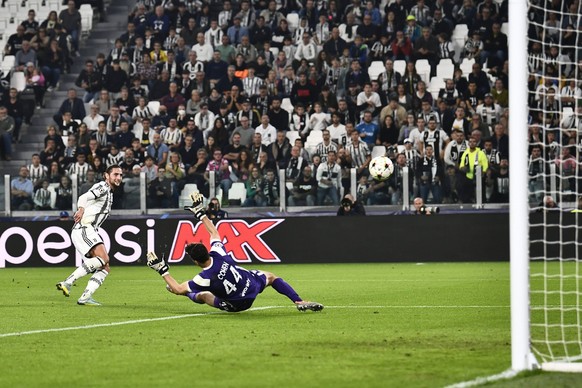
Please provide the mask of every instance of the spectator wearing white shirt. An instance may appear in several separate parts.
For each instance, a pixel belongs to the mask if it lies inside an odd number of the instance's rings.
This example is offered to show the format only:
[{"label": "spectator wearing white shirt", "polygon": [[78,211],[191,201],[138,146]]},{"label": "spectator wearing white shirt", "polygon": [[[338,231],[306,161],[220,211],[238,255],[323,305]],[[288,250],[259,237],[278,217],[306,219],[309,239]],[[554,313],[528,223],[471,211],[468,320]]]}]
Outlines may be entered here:
[{"label": "spectator wearing white shirt", "polygon": [[200,110],[194,117],[195,126],[199,131],[203,132],[204,138],[204,143],[206,144],[208,136],[213,127],[215,119],[214,113],[208,109],[208,104],[203,102],[200,106]]},{"label": "spectator wearing white shirt", "polygon": [[96,131],[98,128],[99,121],[100,122],[105,120],[104,116],[100,115],[99,112],[99,107],[96,105],[92,105],[90,109],[90,113],[86,116],[85,117],[82,122],[85,123],[89,131]]},{"label": "spectator wearing white shirt", "polygon": [[309,63],[314,63],[317,55],[317,48],[315,44],[311,40],[309,33],[304,33],[302,38],[302,42],[298,43],[294,58],[298,62],[305,58]]},{"label": "spectator wearing white shirt", "polygon": [[322,111],[322,107],[319,102],[315,102],[313,106],[313,112],[310,116],[309,120],[310,124],[310,128],[313,130],[325,130],[330,121],[330,115]]},{"label": "spectator wearing white shirt", "polygon": [[345,125],[341,124],[340,117],[337,113],[333,112],[331,116],[331,124],[326,129],[330,132],[330,136],[333,142],[341,146],[345,147],[347,143],[347,133]]},{"label": "spectator wearing white shirt", "polygon": [[368,111],[372,113],[373,118],[377,120],[379,114],[382,108],[381,100],[379,94],[373,91],[370,83],[365,83],[363,91],[358,94],[356,101],[357,108],[363,117],[364,112]]},{"label": "spectator wearing white shirt", "polygon": [[198,60],[202,62],[208,62],[212,59],[214,50],[211,44],[206,43],[204,33],[200,32],[197,35],[197,44],[192,47],[192,51],[196,52]]},{"label": "spectator wearing white shirt", "polygon": [[262,144],[267,146],[275,141],[277,132],[276,128],[271,125],[269,121],[269,116],[265,114],[261,118],[261,124],[255,129],[255,133],[261,134]]}]

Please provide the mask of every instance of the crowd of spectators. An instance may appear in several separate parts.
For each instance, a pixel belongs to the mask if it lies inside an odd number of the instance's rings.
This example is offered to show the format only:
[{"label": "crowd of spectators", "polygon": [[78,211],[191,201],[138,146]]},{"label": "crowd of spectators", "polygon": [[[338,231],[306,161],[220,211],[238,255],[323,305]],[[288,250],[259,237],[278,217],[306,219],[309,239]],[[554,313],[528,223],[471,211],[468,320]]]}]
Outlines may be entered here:
[{"label": "crowd of spectators", "polygon": [[[310,0],[174,1],[139,1],[128,17],[127,29],[119,35],[110,51],[88,58],[68,96],[54,116],[55,125],[49,127],[44,150],[34,155],[29,171],[35,190],[43,190],[45,182],[57,182],[66,189],[65,177],[76,173],[79,187],[100,178],[107,165],[121,164],[126,182],[145,171],[148,184],[148,207],[176,207],[184,185],[195,183],[200,191],[208,195],[210,174],[213,170],[225,205],[232,183],[244,182],[247,194],[242,206],[278,206],[281,185],[285,185],[288,205],[339,205],[341,197],[350,192],[350,169],[356,168],[358,184],[354,199],[365,204],[402,204],[402,187],[408,184],[411,197],[421,196],[426,203],[475,202],[475,166],[481,166],[485,187],[484,202],[506,202],[508,197],[508,69],[507,36],[501,32],[501,24],[507,21],[507,2],[463,0],[411,1]],[[389,181],[379,183],[370,178],[367,167],[376,146],[394,160],[395,172]],[[455,65],[455,72],[438,94],[428,92],[428,83],[443,59]],[[466,24],[470,33],[461,52],[456,54],[451,35],[458,24]],[[58,73],[44,61],[41,72],[51,88],[58,85]],[[426,59],[431,73],[425,80],[417,71],[415,63]],[[378,77],[370,78],[368,67],[379,60],[384,68]],[[474,61],[471,73],[463,74],[459,66],[464,58]],[[394,69],[395,60],[407,62],[401,74]],[[403,167],[409,167],[409,182],[403,182]],[[50,33],[58,36],[58,22],[53,21]],[[284,170],[285,181],[280,183],[278,169]],[[70,55],[63,55],[63,71]],[[120,193],[116,206],[124,206]],[[76,51],[75,37],[69,44]],[[3,113],[0,109],[0,134]]]}]

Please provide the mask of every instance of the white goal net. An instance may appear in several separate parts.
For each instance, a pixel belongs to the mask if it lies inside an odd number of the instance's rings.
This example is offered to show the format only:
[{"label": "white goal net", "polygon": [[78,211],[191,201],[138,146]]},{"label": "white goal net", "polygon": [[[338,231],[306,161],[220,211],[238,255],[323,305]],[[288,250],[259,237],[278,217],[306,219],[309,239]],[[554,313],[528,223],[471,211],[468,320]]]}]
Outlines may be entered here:
[{"label": "white goal net", "polygon": [[582,3],[578,0],[551,1],[541,0],[530,0],[527,4],[528,10],[527,37],[528,45],[527,68],[527,82],[529,115],[528,148],[528,179],[530,271],[530,336],[531,350],[540,363],[571,362],[582,359],[582,269],[579,262],[580,246],[580,227],[578,198],[582,191],[579,158],[582,121]]}]

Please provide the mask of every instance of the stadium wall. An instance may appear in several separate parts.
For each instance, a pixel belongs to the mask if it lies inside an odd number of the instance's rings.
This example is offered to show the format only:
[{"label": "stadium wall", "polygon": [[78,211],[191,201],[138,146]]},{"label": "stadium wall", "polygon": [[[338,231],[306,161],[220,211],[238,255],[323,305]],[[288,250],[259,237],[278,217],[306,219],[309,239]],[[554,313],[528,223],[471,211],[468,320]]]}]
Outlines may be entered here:
[{"label": "stadium wall", "polygon": [[[442,214],[435,216],[308,217],[245,219],[231,219],[218,222],[217,229],[226,239],[226,248],[239,263],[323,263],[404,262],[507,261],[509,256],[509,229],[508,214]],[[189,220],[144,218],[127,220],[108,220],[100,233],[112,259],[112,265],[143,265],[147,250],[153,250],[159,255],[165,254],[171,264],[183,264],[183,247],[193,241],[208,241],[208,235],[201,224]],[[70,237],[72,221],[41,221],[3,222],[0,226],[0,267],[76,266],[83,260],[72,245]]]}]

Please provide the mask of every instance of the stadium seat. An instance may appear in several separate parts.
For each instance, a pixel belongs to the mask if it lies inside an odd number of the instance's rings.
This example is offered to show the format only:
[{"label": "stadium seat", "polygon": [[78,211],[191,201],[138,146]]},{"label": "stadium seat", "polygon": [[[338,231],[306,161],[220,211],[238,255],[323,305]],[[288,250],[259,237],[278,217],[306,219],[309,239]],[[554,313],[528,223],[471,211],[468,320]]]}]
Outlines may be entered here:
[{"label": "stadium seat", "polygon": [[435,100],[438,98],[438,95],[441,89],[445,88],[445,83],[443,79],[438,77],[432,77],[430,83],[427,87],[427,89],[432,95]]},{"label": "stadium seat", "polygon": [[293,188],[293,182],[286,182],[285,185],[286,187],[290,192]]},{"label": "stadium seat", "polygon": [[460,61],[461,55],[464,49],[465,41],[465,39],[461,37],[454,37],[452,41],[454,50],[455,52],[454,59],[457,64]]},{"label": "stadium seat", "polygon": [[186,205],[187,206],[191,205],[191,200],[190,196],[192,193],[199,192],[198,188],[196,184],[186,184],[183,189],[180,195],[179,200],[179,208],[183,209]]},{"label": "stadium seat", "polygon": [[80,7],[79,11],[81,15],[81,19],[82,33],[86,36],[92,28],[93,20],[93,10],[90,4],[84,4]]},{"label": "stadium seat", "polygon": [[[40,10],[41,8],[42,1],[40,0],[28,0],[26,4],[27,9],[33,9],[36,11]],[[39,20],[45,20],[43,19],[36,19]]]},{"label": "stadium seat", "polygon": [[25,90],[26,88],[26,79],[24,73],[25,72],[13,72],[11,76],[10,83],[10,87],[12,88],[16,88],[17,91],[21,92]]},{"label": "stadium seat", "polygon": [[46,189],[49,191],[50,195],[50,206],[53,210],[55,208],[56,204],[56,196],[57,198],[56,190],[57,186],[58,188],[58,183],[53,183],[48,185],[50,186]]},{"label": "stadium seat", "polygon": [[475,59],[474,58],[472,59],[464,58],[460,65],[460,68],[463,73],[464,76],[469,75],[467,74],[471,73],[473,64],[475,63]]},{"label": "stadium seat", "polygon": [[385,71],[384,63],[381,61],[373,61],[368,69],[368,73],[371,81],[376,80],[377,80],[378,76],[383,72]]},{"label": "stadium seat", "polygon": [[15,57],[16,56],[8,55],[3,58],[2,64],[1,66],[3,75],[6,75],[10,73],[14,66],[15,62]]},{"label": "stadium seat", "polygon": [[288,13],[286,19],[287,20],[289,29],[292,32],[294,32],[299,25],[299,15],[296,13]]},{"label": "stadium seat", "polygon": [[190,197],[191,194],[197,192],[199,192],[197,185],[198,184],[192,183],[188,183],[190,184],[185,184],[185,185],[181,193],[181,196]]},{"label": "stadium seat", "polygon": [[322,132],[321,130],[312,130],[309,134],[306,140],[305,145],[306,150],[308,151],[311,156],[312,154],[315,149],[317,145],[323,141],[323,137]]},{"label": "stadium seat", "polygon": [[431,67],[428,61],[429,60],[421,59],[416,61],[415,67],[417,72],[423,81],[428,84],[428,83],[430,79]]},{"label": "stadium seat", "polygon": [[2,47],[5,47],[6,41],[8,40],[9,36],[6,36],[4,32],[6,29],[8,25],[8,20],[4,18],[0,18],[0,37],[2,38],[3,42]]},{"label": "stadium seat", "polygon": [[283,98],[281,103],[281,107],[284,109],[289,113],[290,116],[290,118],[293,113],[294,109],[293,103],[292,105],[290,98]]},{"label": "stadium seat", "polygon": [[294,131],[290,130],[286,132],[286,136],[289,141],[290,144],[293,145],[296,139],[301,137],[298,131]]},{"label": "stadium seat", "polygon": [[465,24],[457,24],[454,29],[452,34],[452,38],[461,37],[465,40],[467,39],[469,33],[468,26]]},{"label": "stadium seat", "polygon": [[454,66],[451,60],[449,59],[444,59],[440,61],[440,62],[437,66],[436,71],[436,75],[437,77],[445,80],[448,79],[452,79],[454,74]]},{"label": "stadium seat", "polygon": [[148,107],[154,116],[158,114],[160,105],[160,102],[158,101],[149,101],[147,107],[148,105]]},{"label": "stadium seat", "polygon": [[275,58],[276,59],[279,52],[279,49],[276,47],[271,47],[269,50],[273,55]]},{"label": "stadium seat", "polygon": [[395,61],[394,62],[394,71],[398,73],[402,76],[404,75],[406,68],[406,61],[402,60],[397,60]]},{"label": "stadium seat", "polygon": [[[16,22],[16,18],[18,13],[19,8],[19,4],[16,4],[16,2],[12,2],[14,3],[9,3],[7,9],[8,7],[8,13],[11,19],[11,24],[21,24]],[[6,11],[1,11],[4,12]]]},{"label": "stadium seat", "polygon": [[372,159],[379,156],[384,156],[386,153],[386,147],[382,145],[376,145],[372,150],[371,157]]},{"label": "stadium seat", "polygon": [[569,107],[564,107],[562,110],[562,117],[560,121],[560,126],[563,127],[562,124],[570,122],[571,118],[574,114],[574,112],[573,108]]},{"label": "stadium seat", "polygon": [[241,204],[245,201],[246,197],[246,188],[244,183],[240,182],[234,182],[229,190],[228,195],[229,202],[233,200],[240,200]]}]

